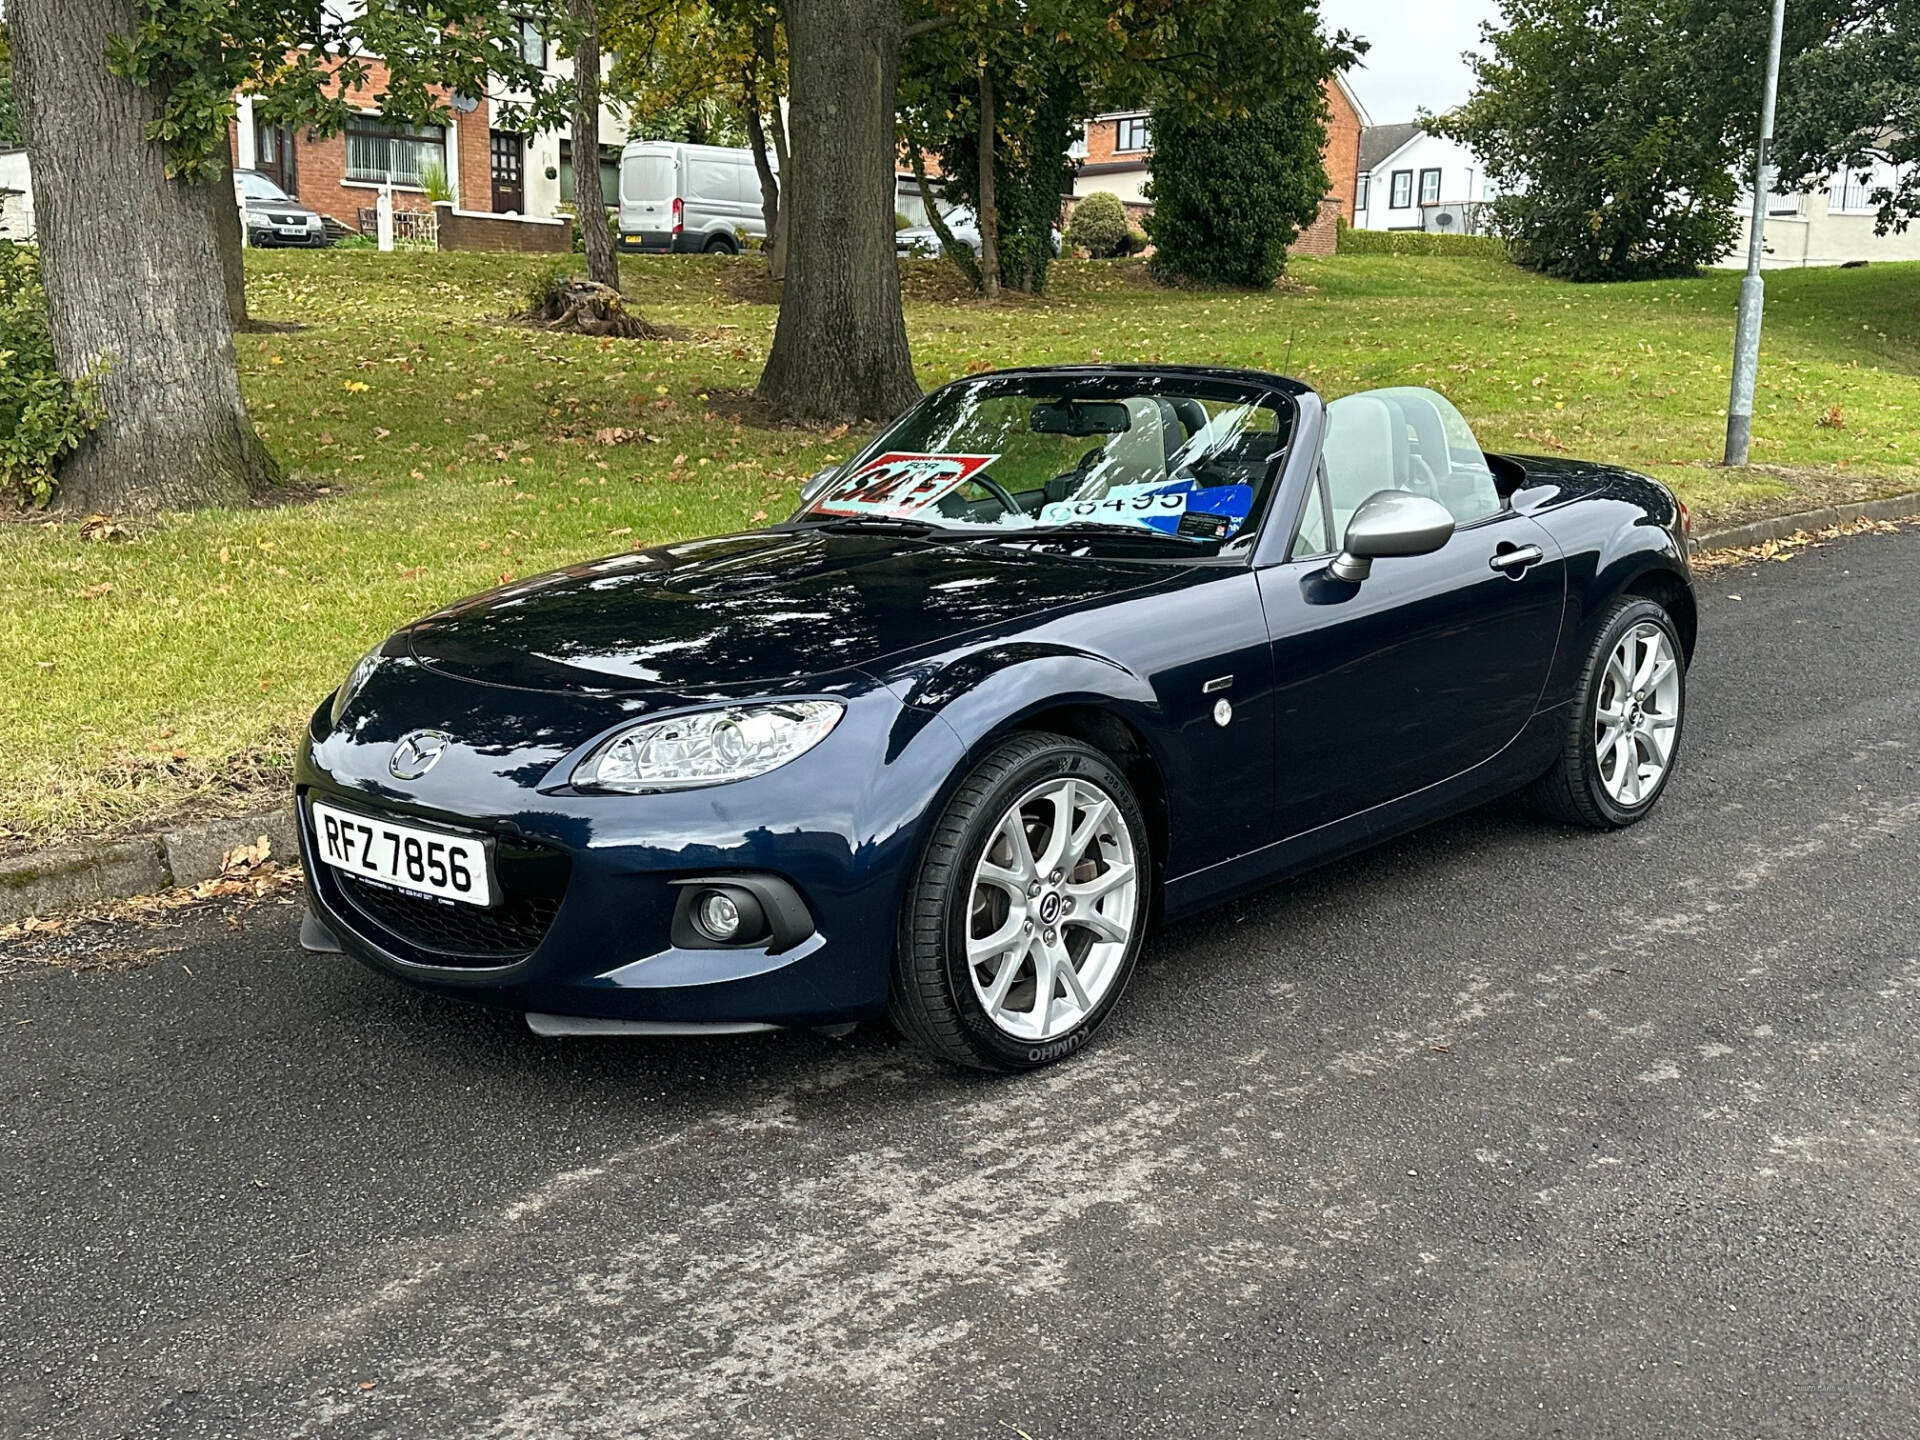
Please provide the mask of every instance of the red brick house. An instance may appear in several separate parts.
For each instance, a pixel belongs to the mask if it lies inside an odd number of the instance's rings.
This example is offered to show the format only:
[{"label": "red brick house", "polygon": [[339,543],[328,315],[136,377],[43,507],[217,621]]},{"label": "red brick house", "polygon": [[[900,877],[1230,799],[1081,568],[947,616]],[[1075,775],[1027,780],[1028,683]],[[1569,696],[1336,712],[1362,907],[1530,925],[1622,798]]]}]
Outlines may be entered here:
[{"label": "red brick house", "polygon": [[241,97],[233,133],[235,165],[261,171],[310,208],[357,230],[360,211],[371,209],[383,184],[393,185],[396,210],[431,211],[422,183],[426,171],[438,166],[452,183],[461,209],[491,212],[519,206],[495,206],[503,179],[511,196],[513,172],[503,165],[496,174],[489,100],[453,103],[452,124],[409,128],[386,121],[376,115],[376,97],[387,88],[387,72],[379,60],[372,60],[367,82],[347,97],[367,113],[353,118],[341,134],[322,137],[300,130],[256,122],[251,97]]},{"label": "red brick house", "polygon": [[[443,171],[454,192],[453,219],[463,248],[483,233],[491,237],[486,248],[552,248],[552,217],[573,203],[568,137],[555,131],[528,136],[492,127],[493,102],[437,92],[451,114],[448,123],[418,127],[393,124],[378,115],[378,101],[389,85],[385,65],[372,58],[365,82],[346,96],[362,113],[350,120],[342,133],[330,136],[257,122],[251,97],[240,96],[232,136],[235,165],[260,171],[309,207],[351,229],[361,229],[382,187],[392,186],[396,211],[432,212],[423,181],[431,170]],[[619,142],[626,132],[622,118],[603,106],[601,167],[602,191],[617,195]],[[524,58],[563,77],[571,74],[571,60],[556,55],[531,21],[525,21],[520,40]],[[512,223],[489,224],[485,217],[521,217],[517,238]]]},{"label": "red brick house", "polygon": [[[1136,220],[1151,208],[1143,194],[1151,151],[1149,116],[1144,109],[1101,114],[1086,122],[1073,190],[1075,198],[1101,190],[1116,193]],[[1336,219],[1354,221],[1361,131],[1370,123],[1363,106],[1343,80],[1337,76],[1326,84],[1328,118],[1323,163],[1331,184],[1319,219],[1303,233],[1294,248],[1297,253],[1332,254]]]}]

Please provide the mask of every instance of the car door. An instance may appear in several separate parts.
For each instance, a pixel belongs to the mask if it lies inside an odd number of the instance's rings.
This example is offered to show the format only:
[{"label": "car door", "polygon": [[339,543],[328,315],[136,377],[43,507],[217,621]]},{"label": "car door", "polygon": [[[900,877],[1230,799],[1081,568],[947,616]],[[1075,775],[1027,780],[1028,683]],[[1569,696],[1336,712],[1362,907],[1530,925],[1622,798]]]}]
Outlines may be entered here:
[{"label": "car door", "polygon": [[[1456,463],[1444,483],[1407,463],[1400,406],[1351,413],[1343,436],[1334,412],[1359,396],[1330,405],[1327,440],[1290,559],[1260,572],[1260,588],[1272,645],[1278,778],[1273,838],[1285,839],[1434,785],[1490,759],[1517,737],[1534,711],[1556,652],[1566,592],[1565,559],[1544,527],[1503,505],[1488,473],[1484,489],[1473,489],[1470,464]],[[1375,561],[1369,578],[1356,584],[1331,579],[1326,566],[1347,519],[1366,495],[1387,488],[1427,489],[1429,480],[1456,514],[1456,531],[1434,554]]]}]

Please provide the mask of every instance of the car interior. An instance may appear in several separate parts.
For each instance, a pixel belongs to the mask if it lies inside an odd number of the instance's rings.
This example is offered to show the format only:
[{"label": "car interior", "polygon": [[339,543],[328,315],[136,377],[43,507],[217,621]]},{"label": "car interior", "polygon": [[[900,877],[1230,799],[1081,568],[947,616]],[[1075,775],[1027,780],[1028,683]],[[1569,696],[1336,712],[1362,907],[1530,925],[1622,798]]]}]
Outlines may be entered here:
[{"label": "car interior", "polygon": [[[1035,433],[1085,434],[1099,442],[1088,447],[1073,466],[1035,485],[1016,480],[1001,493],[998,475],[979,476],[934,506],[943,518],[990,525],[1009,512],[1008,501],[1024,516],[1037,520],[1045,506],[1071,501],[1087,501],[1175,486],[1192,491],[1223,491],[1221,515],[1242,523],[1283,442],[1280,427],[1259,428],[1258,406],[1229,405],[1210,415],[1207,406],[1193,396],[1133,396],[1110,402],[1038,402],[1030,425]],[[1087,429],[1077,429],[1059,417],[1065,414]]]}]

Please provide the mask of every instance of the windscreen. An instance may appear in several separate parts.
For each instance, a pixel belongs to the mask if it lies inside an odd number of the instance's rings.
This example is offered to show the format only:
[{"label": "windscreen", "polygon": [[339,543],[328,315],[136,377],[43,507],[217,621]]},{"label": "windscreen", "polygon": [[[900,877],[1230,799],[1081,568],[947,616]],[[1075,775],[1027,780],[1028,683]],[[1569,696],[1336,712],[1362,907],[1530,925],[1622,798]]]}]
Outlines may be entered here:
[{"label": "windscreen", "polygon": [[628,157],[623,164],[624,197],[638,201],[666,201],[674,197],[675,164],[671,156],[662,154],[644,154]]},{"label": "windscreen", "polygon": [[915,521],[955,531],[1105,530],[1163,537],[1213,549],[1232,541],[1255,523],[1274,482],[1291,427],[1291,401],[1252,387],[1180,377],[1142,376],[1003,376],[950,386],[927,397],[818,493],[796,518],[878,518]]},{"label": "windscreen", "polygon": [[255,173],[242,173],[239,177],[243,195],[246,199],[263,201],[292,203],[290,197],[278,186],[265,177]]}]

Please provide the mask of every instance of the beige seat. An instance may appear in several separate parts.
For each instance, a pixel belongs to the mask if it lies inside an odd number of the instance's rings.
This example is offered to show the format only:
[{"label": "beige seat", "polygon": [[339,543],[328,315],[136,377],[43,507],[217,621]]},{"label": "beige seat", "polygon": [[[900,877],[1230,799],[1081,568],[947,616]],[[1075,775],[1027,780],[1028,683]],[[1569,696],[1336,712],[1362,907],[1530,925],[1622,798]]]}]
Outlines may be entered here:
[{"label": "beige seat", "polygon": [[1131,397],[1124,401],[1129,417],[1129,428],[1111,438],[1090,467],[1090,482],[1077,493],[1084,497],[1098,497],[1124,488],[1164,483],[1168,480],[1166,426],[1159,402],[1151,397]]}]

